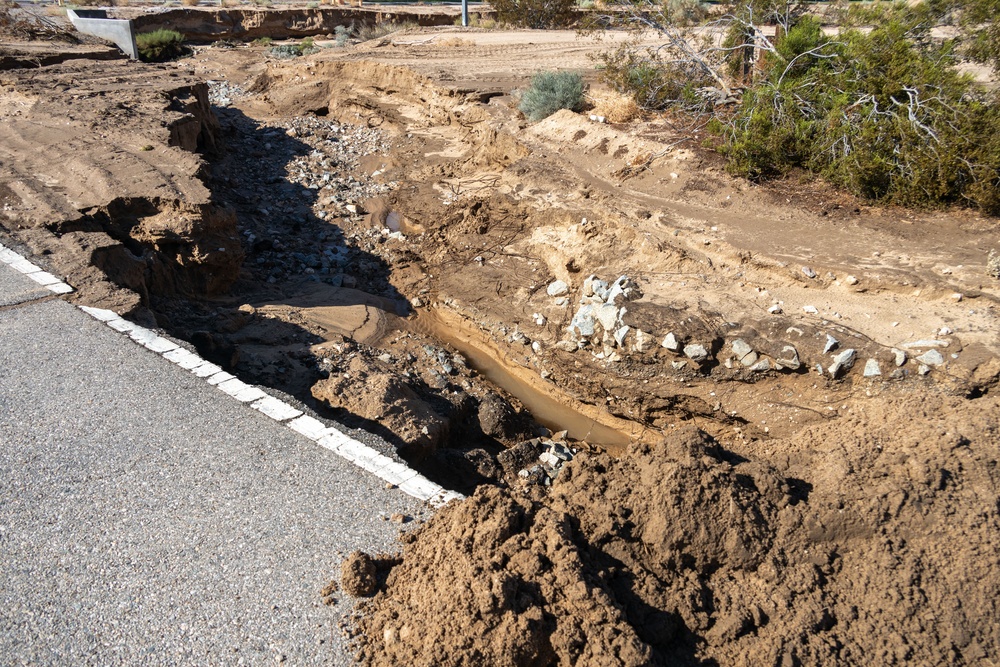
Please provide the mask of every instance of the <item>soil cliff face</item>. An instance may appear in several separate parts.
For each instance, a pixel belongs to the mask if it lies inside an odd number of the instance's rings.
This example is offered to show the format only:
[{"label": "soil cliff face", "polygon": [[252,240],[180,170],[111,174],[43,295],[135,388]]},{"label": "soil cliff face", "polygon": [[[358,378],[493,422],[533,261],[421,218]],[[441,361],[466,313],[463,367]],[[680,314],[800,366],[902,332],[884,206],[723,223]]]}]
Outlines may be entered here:
[{"label": "soil cliff face", "polygon": [[[1000,632],[995,625],[1000,588],[995,576],[1000,523],[996,400],[975,411],[955,412],[946,400],[939,423],[899,435],[880,408],[849,421],[826,424],[807,435],[819,449],[786,469],[732,455],[696,429],[679,429],[658,446],[637,446],[621,458],[579,455],[560,474],[544,503],[533,493],[484,487],[467,501],[449,506],[405,542],[402,560],[364,610],[362,655],[369,665],[603,665],[708,664],[731,665],[981,664],[1000,647]],[[903,400],[892,406],[902,415],[920,409],[919,401]],[[790,451],[803,451],[802,442],[778,443]]]}]

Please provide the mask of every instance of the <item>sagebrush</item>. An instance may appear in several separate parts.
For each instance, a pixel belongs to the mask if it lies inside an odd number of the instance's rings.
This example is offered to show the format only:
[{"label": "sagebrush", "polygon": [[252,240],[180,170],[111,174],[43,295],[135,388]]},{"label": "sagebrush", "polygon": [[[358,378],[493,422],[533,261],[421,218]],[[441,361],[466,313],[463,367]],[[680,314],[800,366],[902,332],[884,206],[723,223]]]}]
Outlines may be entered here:
[{"label": "sagebrush", "polygon": [[491,0],[490,4],[495,11],[496,20],[500,23],[529,28],[547,28],[564,27],[572,24],[577,16],[576,0]]},{"label": "sagebrush", "polygon": [[528,119],[533,122],[543,119],[561,109],[568,109],[574,111],[578,111],[582,108],[584,99],[584,88],[582,78],[577,74],[569,72],[540,72],[533,77],[530,86],[522,95],[519,107]]}]

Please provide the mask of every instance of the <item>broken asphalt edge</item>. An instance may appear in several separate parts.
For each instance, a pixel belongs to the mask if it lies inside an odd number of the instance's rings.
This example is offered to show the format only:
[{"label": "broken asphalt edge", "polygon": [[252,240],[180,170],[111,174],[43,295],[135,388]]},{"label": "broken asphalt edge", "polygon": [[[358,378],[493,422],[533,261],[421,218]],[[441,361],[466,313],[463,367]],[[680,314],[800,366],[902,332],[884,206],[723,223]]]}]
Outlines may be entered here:
[{"label": "broken asphalt edge", "polygon": [[[450,501],[465,498],[462,494],[444,488],[428,479],[404,463],[395,460],[352,438],[339,429],[327,425],[283,401],[268,394],[259,387],[245,383],[215,364],[209,362],[153,331],[126,320],[110,310],[78,305],[80,310],[161,357],[202,379],[229,396],[281,424],[413,497],[427,502],[434,507],[441,507]],[[69,294],[74,291],[72,287],[0,243],[0,260],[57,295]]]}]

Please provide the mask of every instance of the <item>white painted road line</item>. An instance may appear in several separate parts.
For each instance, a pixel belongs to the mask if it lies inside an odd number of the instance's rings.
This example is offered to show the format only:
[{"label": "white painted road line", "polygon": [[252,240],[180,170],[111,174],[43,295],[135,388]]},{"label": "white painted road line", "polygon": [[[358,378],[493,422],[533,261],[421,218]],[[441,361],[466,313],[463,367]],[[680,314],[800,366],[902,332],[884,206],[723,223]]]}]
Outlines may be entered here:
[{"label": "white painted road line", "polygon": [[[77,306],[84,312],[158,355],[201,378],[237,400],[279,422],[285,422],[289,428],[412,496],[439,507],[453,500],[462,500],[464,495],[446,489],[428,479],[404,463],[395,460],[308,415],[281,400],[271,396],[258,387],[245,383],[226,371],[153,331],[126,320],[110,310],[85,306]],[[4,246],[0,243],[0,260],[58,294],[73,292],[71,287]]]},{"label": "white painted road line", "polygon": [[12,250],[0,244],[0,260],[39,284],[57,294],[67,294],[73,291],[71,287],[54,275],[43,270],[36,265]]}]

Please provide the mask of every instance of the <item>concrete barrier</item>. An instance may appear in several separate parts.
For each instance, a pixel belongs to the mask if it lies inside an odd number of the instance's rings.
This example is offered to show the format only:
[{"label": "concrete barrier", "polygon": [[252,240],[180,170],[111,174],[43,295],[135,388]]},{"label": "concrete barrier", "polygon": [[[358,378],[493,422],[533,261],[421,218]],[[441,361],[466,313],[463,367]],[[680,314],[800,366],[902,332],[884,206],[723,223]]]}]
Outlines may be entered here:
[{"label": "concrete barrier", "polygon": [[138,60],[138,54],[133,24],[132,20],[114,19],[108,18],[105,10],[67,9],[67,15],[71,23],[77,31],[111,41],[132,59]]}]

